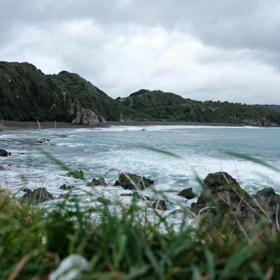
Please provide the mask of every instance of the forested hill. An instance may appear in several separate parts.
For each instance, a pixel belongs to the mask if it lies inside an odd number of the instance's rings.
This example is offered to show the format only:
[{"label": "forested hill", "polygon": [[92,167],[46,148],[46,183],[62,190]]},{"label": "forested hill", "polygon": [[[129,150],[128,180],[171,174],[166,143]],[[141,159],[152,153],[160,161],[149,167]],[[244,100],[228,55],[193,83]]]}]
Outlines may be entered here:
[{"label": "forested hill", "polygon": [[237,103],[207,101],[203,102],[184,98],[176,94],[159,91],[151,91],[142,89],[125,98],[119,98],[118,101],[122,104],[121,109],[125,118],[135,120],[159,120],[174,121],[224,123],[264,126],[275,126],[280,124],[280,112],[273,107],[268,107],[257,105],[248,105]]},{"label": "forested hill", "polygon": [[119,120],[120,113],[117,102],[89,82],[77,75],[65,71],[61,72],[57,75],[46,75],[31,64],[27,63],[14,63],[0,62],[0,101],[1,99],[0,113],[1,119],[23,121],[35,120],[48,121],[60,121],[89,124],[94,124],[108,120]]},{"label": "forested hill", "polygon": [[127,97],[114,99],[78,75],[64,71],[56,75],[46,75],[32,64],[12,62],[0,62],[0,119],[20,121],[60,121],[81,124],[94,125],[108,121],[180,121],[239,124],[263,126],[280,126],[280,114],[279,107],[254,105],[250,106],[236,103],[208,101],[204,102],[187,99],[175,94],[159,91],[140,90]]}]

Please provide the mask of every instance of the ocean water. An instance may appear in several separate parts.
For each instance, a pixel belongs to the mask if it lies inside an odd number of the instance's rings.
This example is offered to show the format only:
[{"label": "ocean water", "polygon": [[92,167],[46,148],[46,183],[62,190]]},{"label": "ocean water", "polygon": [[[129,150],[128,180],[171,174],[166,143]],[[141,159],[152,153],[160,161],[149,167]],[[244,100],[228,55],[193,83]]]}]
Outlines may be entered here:
[{"label": "ocean water", "polygon": [[[58,190],[62,184],[77,185],[77,192],[87,189],[107,198],[125,201],[130,199],[120,195],[129,192],[113,185],[120,171],[136,173],[151,178],[155,180],[155,190],[161,191],[166,194],[171,202],[170,210],[178,202],[191,203],[176,195],[181,188],[192,187],[196,193],[200,193],[200,186],[197,180],[198,177],[202,179],[210,172],[225,171],[229,173],[239,181],[243,188],[252,193],[265,186],[271,186],[280,193],[280,173],[258,164],[229,156],[226,152],[237,152],[256,157],[280,169],[280,128],[227,127],[179,126],[114,126],[107,128],[92,128],[34,130],[2,131],[0,135],[0,147],[12,151],[12,157],[0,158],[0,165],[8,169],[0,172],[0,185],[20,194],[20,190],[25,187],[31,188],[44,187],[57,196],[65,191]],[[67,176],[65,171],[51,161],[39,150],[42,149],[63,162],[74,170],[81,169],[86,173],[86,181],[82,181]],[[85,183],[95,177],[104,175],[110,186],[106,187],[87,188]],[[157,151],[157,149],[166,151],[178,156],[174,157]],[[41,144],[35,143],[42,140],[48,140]]]}]

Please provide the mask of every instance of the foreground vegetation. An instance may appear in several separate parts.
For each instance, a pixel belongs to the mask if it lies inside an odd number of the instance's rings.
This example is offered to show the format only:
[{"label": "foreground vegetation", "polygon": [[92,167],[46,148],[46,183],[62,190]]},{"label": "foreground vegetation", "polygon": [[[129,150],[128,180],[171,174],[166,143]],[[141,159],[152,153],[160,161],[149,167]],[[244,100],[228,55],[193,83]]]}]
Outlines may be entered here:
[{"label": "foreground vegetation", "polygon": [[193,213],[194,217],[200,221],[197,227],[186,226],[184,218],[180,229],[175,229],[167,223],[161,211],[154,210],[158,217],[158,222],[151,223],[145,214],[144,210],[138,208],[134,203],[129,207],[119,206],[121,210],[117,212],[104,199],[98,206],[82,209],[77,198],[69,196],[50,210],[44,210],[32,204],[22,204],[6,191],[1,190],[0,197],[0,279],[44,279],[59,266],[61,261],[70,255],[75,254],[82,256],[88,261],[88,266],[74,279],[223,279],[227,278],[252,279],[277,279],[280,269],[280,232],[265,220],[261,220],[253,226],[246,228],[246,233],[237,229],[230,213],[226,213],[221,208],[222,215],[210,216]]}]

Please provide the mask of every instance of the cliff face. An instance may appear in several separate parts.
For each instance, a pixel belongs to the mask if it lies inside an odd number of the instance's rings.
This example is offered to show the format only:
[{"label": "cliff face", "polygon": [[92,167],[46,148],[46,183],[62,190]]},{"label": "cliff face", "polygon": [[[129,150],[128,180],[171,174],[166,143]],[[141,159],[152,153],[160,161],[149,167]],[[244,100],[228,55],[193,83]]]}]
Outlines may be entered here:
[{"label": "cliff face", "polygon": [[0,117],[7,120],[30,121],[30,120],[51,121],[61,121],[72,122],[82,124],[95,124],[109,120],[119,120],[120,114],[116,101],[111,98],[89,82],[77,75],[64,71],[56,75],[46,75],[32,65],[27,63],[14,63],[0,62]]},{"label": "cliff face", "polygon": [[275,126],[280,125],[280,112],[272,108],[260,106],[247,105],[238,103],[220,102],[207,101],[203,102],[184,98],[175,94],[158,91],[141,90],[132,94],[128,97],[118,99],[123,118],[127,120],[156,120],[201,122],[224,123],[240,124],[262,126]]}]

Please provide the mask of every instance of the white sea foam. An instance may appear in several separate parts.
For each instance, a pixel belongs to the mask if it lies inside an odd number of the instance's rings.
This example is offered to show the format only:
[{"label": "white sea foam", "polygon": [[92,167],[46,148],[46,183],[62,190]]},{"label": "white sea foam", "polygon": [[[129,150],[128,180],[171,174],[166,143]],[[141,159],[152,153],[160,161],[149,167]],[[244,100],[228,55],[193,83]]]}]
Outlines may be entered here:
[{"label": "white sea foam", "polygon": [[[192,186],[198,192],[200,187],[196,180],[196,173],[203,179],[209,172],[225,171],[237,178],[248,191],[254,192],[262,186],[267,185],[273,186],[280,193],[280,174],[270,169],[254,163],[228,157],[223,154],[221,150],[241,151],[271,161],[274,166],[280,166],[279,150],[280,146],[279,142],[280,130],[274,129],[263,129],[252,127],[221,127],[173,125],[164,126],[155,125],[151,126],[114,126],[106,128],[88,128],[77,129],[13,131],[9,133],[0,134],[0,140],[4,140],[5,147],[13,153],[12,157],[1,159],[0,165],[7,167],[7,171],[0,171],[0,177],[1,183],[17,190],[22,187],[36,188],[42,185],[55,194],[61,193],[59,186],[65,183],[70,185],[74,184],[82,187],[87,183],[65,176],[66,172],[61,170],[37,150],[20,142],[16,144],[5,139],[21,140],[26,139],[35,140],[47,138],[51,141],[40,147],[67,164],[73,170],[82,169],[86,172],[86,182],[94,177],[102,175],[111,169],[136,173],[153,178],[156,183],[156,190],[176,190],[174,194],[168,194],[171,200],[176,201],[182,200],[176,196],[176,192],[183,187]],[[160,152],[145,149],[145,145],[173,152],[181,157],[175,158]],[[112,199],[115,195],[120,195],[116,188],[109,188],[104,193]],[[106,174],[106,180],[113,184],[118,172],[114,171]],[[138,133],[144,129],[143,133]]]}]

